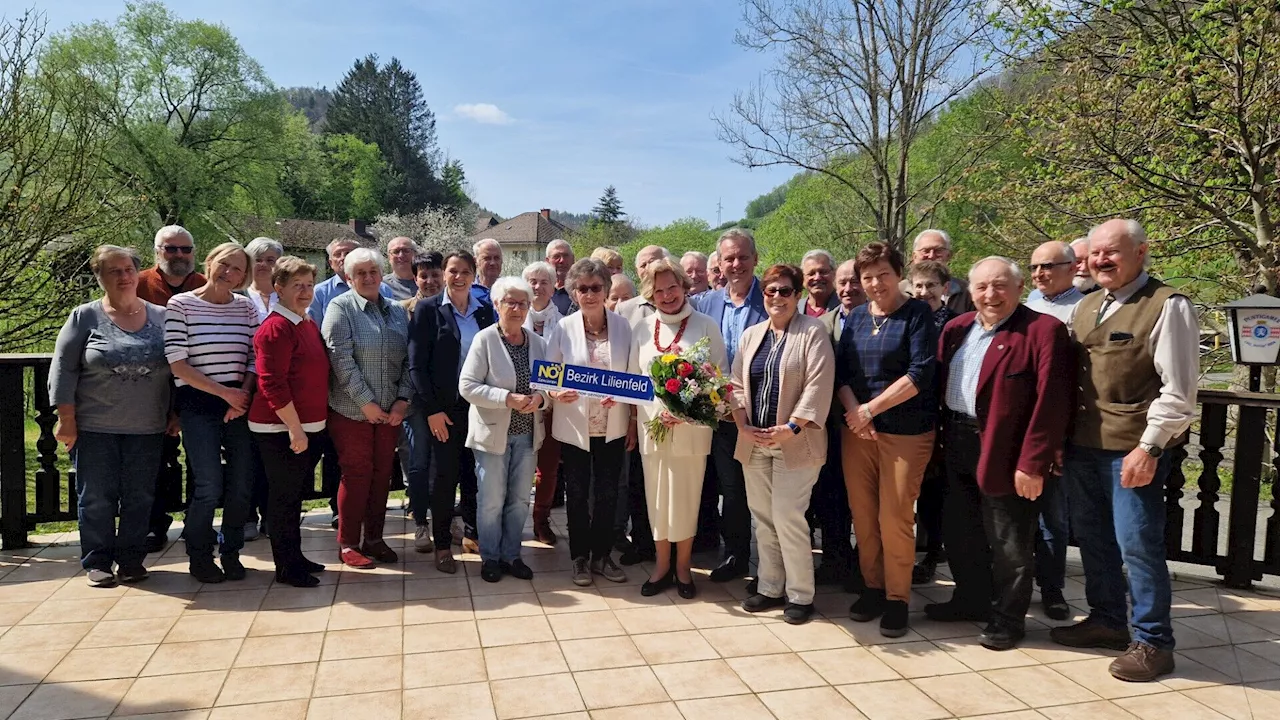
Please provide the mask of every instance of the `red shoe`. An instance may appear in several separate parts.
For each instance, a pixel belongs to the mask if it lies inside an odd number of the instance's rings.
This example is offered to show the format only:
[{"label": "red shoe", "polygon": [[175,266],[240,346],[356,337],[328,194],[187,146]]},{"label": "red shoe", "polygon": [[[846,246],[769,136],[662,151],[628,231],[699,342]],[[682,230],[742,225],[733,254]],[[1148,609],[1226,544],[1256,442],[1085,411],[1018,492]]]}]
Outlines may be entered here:
[{"label": "red shoe", "polygon": [[349,567],[357,569],[371,569],[375,567],[375,562],[354,548],[345,547],[340,550],[340,558],[341,562]]}]

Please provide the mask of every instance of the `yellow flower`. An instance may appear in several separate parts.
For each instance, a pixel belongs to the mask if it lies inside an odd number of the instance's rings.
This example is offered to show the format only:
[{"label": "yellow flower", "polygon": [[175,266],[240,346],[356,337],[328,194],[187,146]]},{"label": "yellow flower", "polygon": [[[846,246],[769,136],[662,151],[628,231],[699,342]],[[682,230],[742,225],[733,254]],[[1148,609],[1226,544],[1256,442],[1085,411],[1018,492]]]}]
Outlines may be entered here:
[{"label": "yellow flower", "polygon": [[713,404],[717,404],[721,402],[721,398],[718,392],[713,390],[709,397]]},{"label": "yellow flower", "polygon": [[678,359],[678,355],[669,353],[665,354],[661,357],[662,362],[667,363],[673,363]]}]

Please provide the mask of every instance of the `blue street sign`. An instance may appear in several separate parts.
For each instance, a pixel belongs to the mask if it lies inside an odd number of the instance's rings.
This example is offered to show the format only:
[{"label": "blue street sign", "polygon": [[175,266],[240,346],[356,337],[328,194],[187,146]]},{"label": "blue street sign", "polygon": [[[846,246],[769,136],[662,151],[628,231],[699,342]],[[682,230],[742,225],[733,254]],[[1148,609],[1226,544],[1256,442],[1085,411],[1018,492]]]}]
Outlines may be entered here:
[{"label": "blue street sign", "polygon": [[619,402],[634,404],[650,403],[654,397],[652,381],[647,376],[563,363],[554,363],[536,359],[533,365],[533,375],[530,385],[535,390],[574,390],[585,396],[614,399]]}]

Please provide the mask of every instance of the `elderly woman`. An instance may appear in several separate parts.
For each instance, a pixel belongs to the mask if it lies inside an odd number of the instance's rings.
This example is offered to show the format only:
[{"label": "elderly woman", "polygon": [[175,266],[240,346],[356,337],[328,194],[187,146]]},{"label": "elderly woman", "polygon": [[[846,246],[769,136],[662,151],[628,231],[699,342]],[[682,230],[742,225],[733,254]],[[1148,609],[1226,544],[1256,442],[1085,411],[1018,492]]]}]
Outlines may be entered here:
[{"label": "elderly woman", "polygon": [[921,261],[911,265],[908,271],[908,279],[914,297],[928,304],[933,315],[936,327],[940,331],[949,320],[958,315],[944,303],[944,295],[952,277],[946,265],[936,261]]},{"label": "elderly woman", "polygon": [[[554,439],[562,443],[566,478],[566,504],[573,582],[581,587],[591,585],[593,573],[613,582],[626,582],[626,575],[610,556],[614,540],[619,486],[628,440],[634,448],[635,434],[628,435],[630,408],[614,401],[582,397],[574,390],[549,393],[557,402],[551,429]],[[548,340],[548,360],[626,373],[630,365],[631,331],[624,318],[605,309],[605,298],[613,279],[607,267],[599,260],[587,259],[576,262],[569,270],[565,283],[580,309],[563,320]]]},{"label": "elderly woman", "polygon": [[624,269],[624,260],[622,254],[614,249],[606,247],[598,247],[592,253],[589,259],[600,261],[605,265],[611,275],[619,275],[623,273]]},{"label": "elderly woman", "polygon": [[[545,439],[537,457],[536,486],[533,509],[533,530],[535,539],[547,545],[555,545],[559,539],[549,524],[550,512],[555,496],[561,458],[561,443],[550,436],[553,410],[548,408],[543,414]],[[543,261],[536,261],[527,266],[521,276],[529,283],[533,294],[532,303],[524,327],[546,340],[563,317],[552,298],[556,288],[556,274],[553,266]]]},{"label": "elderly woman", "polygon": [[498,312],[498,322],[475,335],[458,380],[460,393],[471,406],[466,445],[475,453],[477,482],[477,528],[482,561],[481,578],[487,582],[498,582],[504,573],[523,580],[531,580],[533,572],[520,557],[522,531],[529,514],[529,495],[533,479],[536,453],[543,440],[542,410],[547,397],[530,389],[533,362],[545,359],[545,340],[524,328],[533,292],[529,284],[520,278],[501,277],[492,285],[491,294]]},{"label": "elderly woman", "polygon": [[469,404],[459,393],[459,373],[476,335],[495,321],[493,306],[471,294],[476,271],[476,259],[467,251],[455,251],[444,258],[444,292],[420,302],[414,313],[410,330],[410,370],[414,391],[413,405],[426,416],[434,470],[431,508],[435,553],[435,567],[442,572],[453,574],[458,568],[451,552],[450,520],[453,516],[455,497],[461,486],[461,511],[464,525],[475,527],[475,466],[472,452],[465,444],[469,428]]},{"label": "elderly woman", "polygon": [[[194,489],[186,515],[184,535],[191,574],[205,584],[245,579],[245,570],[239,559],[250,505],[253,474],[253,447],[246,416],[255,382],[252,340],[259,323],[257,310],[249,298],[235,293],[247,283],[250,260],[241,245],[230,241],[214,248],[205,258],[206,284],[190,292],[175,295],[168,303],[165,326],[166,356],[176,380],[176,410],[181,419],[183,445],[194,481]],[[212,527],[218,500],[223,502],[220,554],[221,568],[213,561],[213,547],[218,536]]]},{"label": "elderly woman", "polygon": [[324,570],[324,566],[303,557],[298,522],[303,491],[314,483],[314,471],[318,456],[318,438],[326,427],[329,363],[321,333],[307,313],[314,294],[316,267],[295,256],[282,257],[273,269],[273,288],[279,298],[253,338],[258,375],[258,391],[253,397],[248,416],[249,427],[265,469],[269,491],[264,513],[272,530],[270,538],[277,582],[298,587],[314,587],[320,583],[312,574]]},{"label": "elderly woman", "polygon": [[610,312],[615,312],[619,304],[636,297],[636,289],[634,283],[626,275],[619,273],[613,273],[609,294],[604,302],[606,307]]},{"label": "elderly woman", "polygon": [[58,335],[49,376],[49,396],[59,415],[54,437],[68,448],[76,471],[81,560],[89,586],[104,587],[143,580],[149,575],[143,564],[149,514],[154,495],[154,476],[161,463],[163,440],[170,418],[170,371],[165,355],[164,332],[165,309],[137,298],[140,258],[133,249],[104,244],[93,251],[89,264],[105,296],[74,308]]},{"label": "elderly woman", "polygon": [[905,296],[900,288],[903,265],[900,252],[885,243],[871,243],[856,256],[856,271],[869,302],[850,311],[837,350],[837,395],[844,409],[846,426],[842,431],[842,463],[866,589],[850,609],[850,618],[861,623],[881,617],[880,632],[887,637],[900,637],[908,631],[908,605],[915,554],[914,506],[934,444],[937,415],[935,380],[937,333],[932,312],[925,302]]},{"label": "elderly woman", "polygon": [[[670,414],[658,402],[637,407],[640,428],[639,445],[642,458],[648,513],[656,546],[656,558],[651,576],[642,586],[641,595],[652,596],[675,584],[681,598],[692,599],[696,594],[691,572],[691,557],[707,457],[711,450],[713,428],[683,422]],[[633,327],[629,372],[647,375],[654,359],[664,354],[682,352],[704,337],[710,341],[710,362],[723,371],[727,366],[726,352],[720,329],[710,317],[694,311],[686,297],[691,284],[679,265],[667,256],[645,264],[641,274],[641,296],[654,305],[655,314],[638,320]],[[649,433],[643,424],[657,417],[671,431],[660,444]],[[676,544],[676,567],[671,569],[671,544]]]},{"label": "elderly woman", "polygon": [[741,603],[744,611],[757,612],[784,606],[783,619],[790,624],[805,624],[813,615],[814,571],[806,512],[819,473],[826,460],[828,438],[824,426],[830,408],[835,376],[834,353],[823,322],[798,311],[804,278],[799,268],[791,265],[774,265],[761,278],[768,320],[745,330],[733,366],[733,390],[729,397],[739,432],[734,456],[744,467],[748,502],[755,521],[759,560],[756,592]]},{"label": "elderly woman", "polygon": [[341,474],[338,496],[340,560],[350,568],[372,568],[376,562],[395,563],[399,557],[382,539],[391,474],[400,427],[409,408],[410,386],[407,349],[408,317],[404,309],[380,294],[384,264],[383,256],[368,248],[357,248],[344,257],[344,270],[352,289],[334,298],[326,311],[321,330],[329,355],[331,370],[328,398],[328,430],[337,451]]}]

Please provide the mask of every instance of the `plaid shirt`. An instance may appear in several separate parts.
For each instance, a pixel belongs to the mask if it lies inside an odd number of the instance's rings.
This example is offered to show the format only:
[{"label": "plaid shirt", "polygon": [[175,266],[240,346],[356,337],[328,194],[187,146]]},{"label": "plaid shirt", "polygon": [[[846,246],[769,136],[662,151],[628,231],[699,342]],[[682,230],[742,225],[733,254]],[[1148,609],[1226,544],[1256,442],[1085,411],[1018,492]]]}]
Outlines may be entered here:
[{"label": "plaid shirt", "polygon": [[351,290],[332,300],[325,312],[322,332],[330,357],[331,372],[329,407],[351,420],[364,421],[362,406],[374,401],[383,411],[389,411],[395,400],[411,398],[411,389],[407,353],[408,317],[404,308],[382,296],[376,305]]},{"label": "plaid shirt", "polygon": [[889,434],[916,435],[935,430],[937,411],[935,379],[938,334],[933,315],[927,303],[911,297],[885,319],[876,334],[868,303],[854,308],[846,322],[837,349],[837,370],[836,387],[849,386],[859,403],[865,403],[877,397],[904,374],[911,379],[918,391],[915,396],[875,416],[873,422],[877,431]]}]

